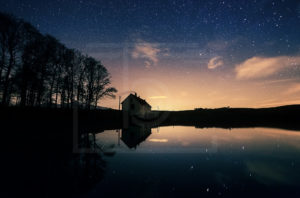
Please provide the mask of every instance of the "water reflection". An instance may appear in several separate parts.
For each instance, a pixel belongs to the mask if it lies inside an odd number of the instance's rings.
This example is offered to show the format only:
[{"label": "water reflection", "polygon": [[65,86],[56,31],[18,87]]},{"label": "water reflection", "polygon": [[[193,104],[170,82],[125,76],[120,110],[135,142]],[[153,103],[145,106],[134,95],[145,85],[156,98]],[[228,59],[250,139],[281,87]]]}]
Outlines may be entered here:
[{"label": "water reflection", "polygon": [[[53,131],[45,129],[43,134],[39,135],[42,132],[32,127],[27,136],[22,137],[20,133],[16,133],[23,142],[20,141],[8,150],[1,150],[0,174],[1,173],[0,197],[21,197],[25,196],[34,197],[71,197],[84,194],[94,188],[101,180],[105,174],[106,166],[106,162],[103,157],[107,150],[99,151],[98,147],[102,145],[96,145],[95,142],[94,134],[81,134],[79,138],[79,148],[84,149],[89,152],[73,152],[70,145],[70,136],[62,131],[59,133],[53,133]],[[6,141],[10,143],[11,141]]]},{"label": "water reflection", "polygon": [[[115,147],[116,154],[114,158],[107,159],[109,165],[106,175],[100,185],[96,186],[95,191],[100,192],[104,196],[141,197],[152,197],[160,195],[166,197],[184,197],[188,195],[194,197],[251,197],[255,196],[276,197],[284,197],[288,194],[294,197],[300,197],[300,171],[298,167],[300,163],[300,132],[268,128],[242,128],[232,129],[184,127],[180,126],[170,126],[143,130],[139,128],[128,128],[129,130],[122,130],[120,145]],[[96,136],[97,142],[116,145],[118,134],[113,131],[105,131]],[[125,142],[123,137],[130,137],[131,142],[139,142],[134,150]],[[97,193],[90,192],[87,196],[96,197]],[[120,192],[115,192],[110,186],[120,190]]]},{"label": "water reflection", "polygon": [[[73,133],[54,133],[50,127],[37,141],[27,134],[27,139],[19,132],[19,147],[14,147],[2,156],[3,160],[0,165],[3,184],[0,192],[5,196],[19,197],[25,194],[53,197],[57,195],[67,197],[163,197],[225,197],[253,197],[258,195],[268,197],[283,197],[287,194],[292,197],[300,197],[300,172],[299,168],[300,160],[300,132],[287,130],[267,128],[238,128],[234,129],[208,128],[201,128],[178,126],[159,127],[139,126],[131,126],[125,129],[115,130],[102,130],[79,135],[79,148],[86,152],[75,153],[71,150]],[[40,133],[39,129],[32,131],[32,137],[38,138]],[[55,145],[52,141],[55,136]],[[47,134],[50,138],[45,138]]]},{"label": "water reflection", "polygon": [[[270,152],[273,150],[280,149],[281,151],[300,150],[300,133],[296,131],[292,131],[279,129],[265,128],[240,128],[232,129],[210,128],[200,128],[177,126],[161,127],[155,128],[132,126],[128,128],[120,130],[120,136],[121,144],[119,148],[119,152],[126,152],[128,148],[136,148],[136,152],[145,152],[149,151],[166,152],[171,151],[176,153],[181,152],[212,152],[210,151],[219,152],[226,152],[229,150],[233,151],[254,152],[262,151],[259,153],[262,154],[266,151]],[[98,134],[96,136],[97,141],[101,144],[108,145],[117,145],[118,139],[118,134],[113,132],[113,130],[109,130]]]},{"label": "water reflection", "polygon": [[127,148],[136,148],[139,144],[147,139],[147,138],[151,133],[151,128],[146,126],[130,126],[127,128],[122,130],[121,140],[129,147]]}]

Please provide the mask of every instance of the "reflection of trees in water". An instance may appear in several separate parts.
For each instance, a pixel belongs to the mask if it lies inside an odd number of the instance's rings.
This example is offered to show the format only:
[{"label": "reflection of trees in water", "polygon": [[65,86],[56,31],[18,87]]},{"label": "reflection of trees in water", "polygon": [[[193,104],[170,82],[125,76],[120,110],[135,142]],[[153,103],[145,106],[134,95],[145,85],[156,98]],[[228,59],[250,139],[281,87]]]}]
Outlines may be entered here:
[{"label": "reflection of trees in water", "polygon": [[72,188],[81,192],[87,191],[89,189],[101,180],[104,174],[105,170],[106,163],[105,162],[102,158],[101,154],[97,153],[83,153],[81,154],[74,154],[71,159],[68,166],[69,174],[74,182],[74,186]]},{"label": "reflection of trees in water", "polygon": [[81,152],[77,154],[73,154],[69,164],[71,170],[70,175],[73,175],[77,181],[75,188],[81,191],[85,191],[89,189],[101,180],[105,172],[106,162],[103,160],[102,155],[108,155],[105,150],[102,149],[96,142],[95,133],[87,133],[81,135],[79,143],[79,148],[82,148]]},{"label": "reflection of trees in water", "polygon": [[[0,179],[1,183],[0,190],[2,197],[21,197],[28,194],[31,197],[69,197],[74,195],[83,194],[87,192],[100,182],[105,173],[106,163],[103,158],[104,153],[97,149],[97,152],[86,152],[74,153],[67,142],[63,139],[61,142],[66,144],[61,144],[50,138],[45,138],[41,139],[37,142],[27,138],[22,146],[28,145],[32,144],[35,149],[30,150],[21,150],[21,146],[19,150],[7,150],[1,155],[0,172],[1,177]],[[93,147],[93,141],[85,141],[84,145],[86,146]],[[80,138],[80,144],[84,139],[85,138]],[[34,147],[38,145],[40,147]]]}]

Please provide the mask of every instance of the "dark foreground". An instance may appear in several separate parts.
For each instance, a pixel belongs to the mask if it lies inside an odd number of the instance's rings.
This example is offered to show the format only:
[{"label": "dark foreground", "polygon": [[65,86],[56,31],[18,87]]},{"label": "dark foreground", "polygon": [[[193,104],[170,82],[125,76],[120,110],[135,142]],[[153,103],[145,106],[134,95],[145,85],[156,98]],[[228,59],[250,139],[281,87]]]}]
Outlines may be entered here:
[{"label": "dark foreground", "polygon": [[[132,126],[124,121],[122,112],[112,110],[108,111],[100,111],[70,110],[35,108],[1,107],[0,112],[1,136],[0,142],[1,148],[1,161],[0,168],[1,176],[0,197],[18,197],[28,195],[32,197],[56,197],[61,196],[66,197],[83,196],[97,185],[102,179],[108,166],[104,156],[113,157],[115,153],[106,151],[94,144],[95,134],[100,133],[106,130],[120,129],[125,125]],[[135,124],[151,127],[156,126],[171,126],[175,125],[188,126],[194,126],[198,128],[215,127],[223,128],[268,127],[295,130],[295,134],[300,128],[300,105],[263,109],[223,109],[174,112],[157,112],[160,116],[157,120],[149,122],[145,120]],[[273,191],[271,187],[263,195],[280,196],[276,192],[289,193],[297,196],[299,191],[292,188],[288,192],[286,187],[281,191]],[[165,156],[157,155],[154,160],[164,160]],[[241,192],[232,193],[230,197],[239,197]],[[255,191],[247,192],[249,196],[257,195]],[[167,158],[176,159],[176,155],[172,155]],[[262,193],[265,188],[256,191]],[[223,165],[231,167],[230,163]],[[196,156],[191,155],[191,160]],[[278,190],[283,186],[277,186]]]}]

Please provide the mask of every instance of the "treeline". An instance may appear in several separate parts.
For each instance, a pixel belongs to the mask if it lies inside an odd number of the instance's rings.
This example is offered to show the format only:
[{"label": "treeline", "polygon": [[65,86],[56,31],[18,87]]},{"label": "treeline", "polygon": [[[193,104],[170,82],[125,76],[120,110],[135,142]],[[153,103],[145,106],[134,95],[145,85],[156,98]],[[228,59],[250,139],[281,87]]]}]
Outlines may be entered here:
[{"label": "treeline", "polygon": [[67,108],[72,107],[75,103],[82,107],[86,108],[97,107],[98,101],[104,97],[115,97],[116,89],[110,86],[110,75],[101,62],[78,51],[73,49],[69,49],[52,36],[42,34],[34,27],[30,24],[22,20],[8,14],[0,13],[0,103],[5,106],[11,105],[30,106],[42,106]]}]

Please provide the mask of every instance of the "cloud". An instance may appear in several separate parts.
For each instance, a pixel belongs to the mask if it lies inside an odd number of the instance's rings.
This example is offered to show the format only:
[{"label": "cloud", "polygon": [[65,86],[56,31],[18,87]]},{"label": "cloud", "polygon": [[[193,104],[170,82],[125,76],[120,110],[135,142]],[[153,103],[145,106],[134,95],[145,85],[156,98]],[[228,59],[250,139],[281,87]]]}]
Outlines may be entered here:
[{"label": "cloud", "polygon": [[208,63],[208,69],[214,69],[216,68],[224,65],[224,63],[221,56],[217,56],[215,57],[210,59]]},{"label": "cloud", "polygon": [[185,91],[181,91],[183,92],[180,92],[180,95],[184,97],[188,95],[189,94]]},{"label": "cloud", "polygon": [[258,81],[257,84],[260,85],[273,84],[277,84],[288,83],[292,81],[296,81],[299,79],[294,79],[288,78],[286,79],[271,80],[269,80],[269,79],[265,81]]},{"label": "cloud", "polygon": [[235,68],[236,76],[237,79],[246,79],[261,78],[270,76],[277,73],[282,70],[291,67],[298,65],[300,65],[300,57],[299,57],[278,56],[280,57],[274,57],[270,58],[266,57],[253,57],[236,66]]},{"label": "cloud", "polygon": [[136,59],[141,58],[145,60],[144,63],[147,68],[151,67],[152,65],[156,65],[159,60],[158,59],[158,54],[161,50],[158,48],[156,44],[146,43],[148,42],[145,42],[141,43],[137,43],[134,47],[134,49],[132,53],[132,57]]},{"label": "cloud", "polygon": [[288,95],[295,94],[300,92],[300,83],[296,83],[298,84],[295,84],[289,87],[284,93],[284,94]]},{"label": "cloud", "polygon": [[166,96],[152,96],[148,98],[152,99],[166,99],[168,97]]},{"label": "cloud", "polygon": [[267,103],[263,103],[257,106],[258,108],[263,107],[272,107],[281,106],[295,104],[300,104],[300,99],[290,99],[292,100],[280,101]]},{"label": "cloud", "polygon": [[207,43],[206,48],[216,51],[222,51],[226,49],[230,44],[230,42],[229,41],[221,40],[213,40],[215,41],[211,41]]},{"label": "cloud", "polygon": [[151,142],[156,142],[163,143],[168,142],[168,139],[155,139],[153,138],[148,140]]}]

